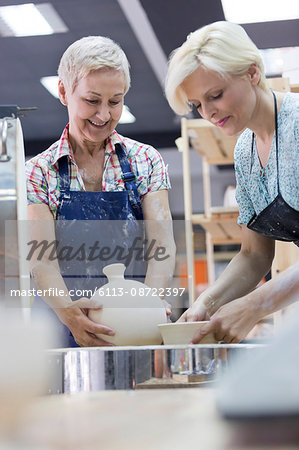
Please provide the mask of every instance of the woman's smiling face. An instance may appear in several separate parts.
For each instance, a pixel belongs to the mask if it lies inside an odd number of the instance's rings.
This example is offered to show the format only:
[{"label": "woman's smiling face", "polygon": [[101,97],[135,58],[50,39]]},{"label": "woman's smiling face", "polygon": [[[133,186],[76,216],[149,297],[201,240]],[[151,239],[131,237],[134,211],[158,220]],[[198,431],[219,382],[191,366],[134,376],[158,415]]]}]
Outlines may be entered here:
[{"label": "woman's smiling face", "polygon": [[125,88],[124,74],[120,71],[113,69],[98,69],[90,73],[79,81],[72,92],[64,87],[61,81],[59,87],[60,98],[63,104],[67,105],[69,117],[69,132],[73,139],[79,142],[86,142],[102,144],[114,130],[120,119],[122,113]]},{"label": "woman's smiling face", "polygon": [[[253,88],[256,78],[254,73],[252,78],[251,69],[245,77],[235,76],[228,76],[225,78],[218,73],[200,66],[189,76],[185,79],[181,85],[182,89],[186,95],[189,103],[193,104],[204,119],[221,128],[224,133],[231,136],[237,134],[249,125],[256,105],[256,94]],[[252,71],[255,71],[256,67],[252,67]]]}]

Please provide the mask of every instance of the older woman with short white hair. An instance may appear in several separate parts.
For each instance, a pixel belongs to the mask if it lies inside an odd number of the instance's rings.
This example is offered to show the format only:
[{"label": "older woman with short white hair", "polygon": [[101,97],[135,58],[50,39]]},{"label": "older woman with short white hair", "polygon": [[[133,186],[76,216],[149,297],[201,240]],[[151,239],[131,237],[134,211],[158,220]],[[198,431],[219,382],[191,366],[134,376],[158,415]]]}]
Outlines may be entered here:
[{"label": "older woman with short white hair", "polygon": [[[62,335],[60,346],[88,346],[109,345],[104,339],[100,339],[96,334],[113,335],[114,331],[108,326],[95,323],[89,319],[87,313],[94,305],[90,299],[79,295],[71,296],[76,287],[86,286],[84,280],[87,276],[87,285],[99,287],[103,266],[110,263],[106,258],[96,258],[97,246],[105,244],[116,249],[133,245],[130,233],[130,224],[144,219],[153,226],[147,226],[147,240],[152,243],[151,252],[163,247],[168,258],[149,258],[146,273],[145,283],[151,287],[166,289],[173,273],[175,251],[168,200],[169,181],[166,167],[159,153],[152,147],[122,136],[115,131],[123,110],[124,98],[130,86],[129,63],[123,50],[111,39],[99,36],[89,36],[74,42],[63,54],[58,68],[59,82],[59,96],[61,103],[67,107],[69,122],[58,141],[49,148],[27,162],[28,210],[32,231],[37,247],[43,243],[42,255],[36,251],[32,253],[31,263],[33,276],[37,286],[44,293],[43,298],[55,312]],[[59,262],[53,256],[53,242],[65,244],[59,254],[66,252]],[[114,235],[110,228],[111,220],[124,224]],[[73,231],[82,220],[84,224],[74,240]],[[76,243],[77,238],[81,244],[71,258],[70,253]],[[87,262],[84,257],[88,248],[91,256]],[[41,300],[37,298],[34,302],[38,305]]]},{"label": "older woman with short white hair", "polygon": [[201,334],[194,335],[193,342],[197,343],[209,332],[214,331],[216,338],[228,342],[240,342],[256,323],[267,315],[299,299],[299,265],[295,264],[276,278],[255,289],[260,280],[270,269],[274,254],[275,239],[299,243],[299,94],[272,92],[268,87],[260,54],[257,48],[240,25],[227,22],[218,22],[207,25],[190,34],[185,42],[171,55],[166,84],[166,95],[170,105],[177,114],[186,114],[194,105],[202,117],[221,129],[229,136],[241,133],[235,149],[236,197],[239,207],[238,222],[242,228],[242,244],[241,249],[215,283],[207,289],[179,320],[194,321],[212,318]]}]

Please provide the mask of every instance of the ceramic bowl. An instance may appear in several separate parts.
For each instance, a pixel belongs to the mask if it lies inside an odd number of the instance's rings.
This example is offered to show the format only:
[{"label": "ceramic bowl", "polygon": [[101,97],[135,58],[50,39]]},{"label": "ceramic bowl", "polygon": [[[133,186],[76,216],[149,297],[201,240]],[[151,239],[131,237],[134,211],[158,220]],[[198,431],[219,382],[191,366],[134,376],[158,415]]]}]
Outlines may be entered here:
[{"label": "ceramic bowl", "polygon": [[[182,322],[162,324],[158,325],[161,334],[165,345],[172,345],[189,344],[196,332],[203,326],[209,322],[206,321],[201,321],[197,322]],[[212,332],[207,335],[200,342],[200,344],[213,344],[217,342]]]}]

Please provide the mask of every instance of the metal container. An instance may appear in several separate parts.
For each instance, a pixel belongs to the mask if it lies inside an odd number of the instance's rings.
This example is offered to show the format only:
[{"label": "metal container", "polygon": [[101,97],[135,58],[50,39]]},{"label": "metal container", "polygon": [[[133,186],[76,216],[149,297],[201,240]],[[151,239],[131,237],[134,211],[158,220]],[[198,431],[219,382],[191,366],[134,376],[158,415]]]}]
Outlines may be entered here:
[{"label": "metal container", "polygon": [[258,344],[211,344],[209,345],[162,346],[126,347],[118,347],[72,348],[47,351],[49,368],[54,375],[48,387],[48,394],[86,392],[104,390],[124,390],[139,389],[195,387],[208,385],[214,381],[231,365],[231,361],[240,353],[251,352],[263,346]]}]

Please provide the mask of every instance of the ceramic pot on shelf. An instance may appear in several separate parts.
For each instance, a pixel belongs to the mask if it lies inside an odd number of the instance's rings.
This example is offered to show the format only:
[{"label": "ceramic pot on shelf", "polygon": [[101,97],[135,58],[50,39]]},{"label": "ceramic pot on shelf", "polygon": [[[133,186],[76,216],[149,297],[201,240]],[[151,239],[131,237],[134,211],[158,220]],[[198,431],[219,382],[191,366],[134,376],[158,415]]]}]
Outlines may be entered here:
[{"label": "ceramic pot on shelf", "polygon": [[108,283],[96,291],[92,298],[99,305],[103,307],[101,310],[89,310],[89,318],[95,322],[111,327],[115,332],[115,336],[99,335],[97,336],[118,346],[143,345],[159,345],[163,341],[157,324],[167,323],[166,311],[162,301],[156,292],[141,282],[124,279],[125,265],[117,263],[104,267],[103,272],[108,277]]}]

